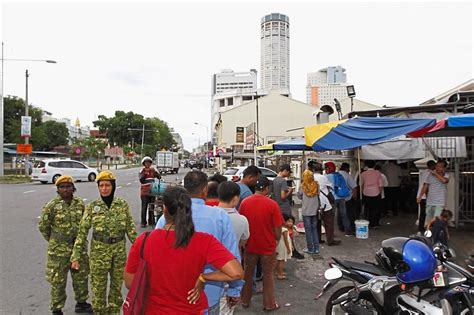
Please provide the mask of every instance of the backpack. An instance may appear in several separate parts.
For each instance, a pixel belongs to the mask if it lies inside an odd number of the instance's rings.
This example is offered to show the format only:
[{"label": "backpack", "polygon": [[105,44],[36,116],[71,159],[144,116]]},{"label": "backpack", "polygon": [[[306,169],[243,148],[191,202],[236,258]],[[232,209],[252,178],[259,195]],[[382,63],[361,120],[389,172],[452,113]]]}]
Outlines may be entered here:
[{"label": "backpack", "polygon": [[348,197],[351,195],[351,191],[347,185],[346,181],[342,175],[338,172],[335,172],[331,174],[333,174],[334,184],[334,191],[335,195],[341,199]]}]

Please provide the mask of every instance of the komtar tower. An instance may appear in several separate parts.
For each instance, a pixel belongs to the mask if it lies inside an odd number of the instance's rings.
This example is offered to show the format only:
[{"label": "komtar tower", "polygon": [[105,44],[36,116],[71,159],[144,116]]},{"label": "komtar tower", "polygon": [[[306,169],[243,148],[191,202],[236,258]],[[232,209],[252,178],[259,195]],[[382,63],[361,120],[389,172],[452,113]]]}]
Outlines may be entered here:
[{"label": "komtar tower", "polygon": [[276,89],[289,92],[289,33],[289,19],[286,15],[278,13],[272,13],[263,17],[261,21],[261,65],[260,69],[261,79],[260,84],[262,89],[269,90]]}]

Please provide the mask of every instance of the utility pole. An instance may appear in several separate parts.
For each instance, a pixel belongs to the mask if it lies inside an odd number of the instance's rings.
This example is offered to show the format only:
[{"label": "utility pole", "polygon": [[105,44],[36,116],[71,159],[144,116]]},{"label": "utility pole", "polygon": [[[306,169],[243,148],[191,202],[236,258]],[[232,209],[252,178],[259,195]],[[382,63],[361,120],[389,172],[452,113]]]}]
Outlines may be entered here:
[{"label": "utility pole", "polygon": [[[25,72],[26,85],[25,83],[25,116],[27,117],[29,116],[29,112],[28,93],[28,82],[29,74],[27,69]],[[30,155],[26,154],[24,164],[25,162],[24,168],[25,172],[25,176],[28,176],[29,174],[28,170],[29,170],[28,164],[29,160],[29,156]],[[29,144],[29,136],[28,134],[25,138],[24,142],[25,144]]]}]

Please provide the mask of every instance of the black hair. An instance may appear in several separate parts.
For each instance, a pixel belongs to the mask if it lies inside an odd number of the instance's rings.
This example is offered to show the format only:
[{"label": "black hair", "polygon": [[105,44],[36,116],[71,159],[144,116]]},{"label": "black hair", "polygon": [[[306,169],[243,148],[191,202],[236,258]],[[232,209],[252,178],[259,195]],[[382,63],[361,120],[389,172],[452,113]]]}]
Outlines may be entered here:
[{"label": "black hair", "polygon": [[191,206],[192,204],[191,199],[187,191],[181,187],[177,186],[170,186],[165,191],[163,195],[163,202],[169,214],[173,218],[173,222],[175,226],[175,232],[176,236],[175,243],[175,248],[186,247],[189,243],[195,231],[192,216]]},{"label": "black hair", "polygon": [[215,174],[208,178],[209,181],[214,181],[220,184],[221,183],[227,181],[227,177],[225,177],[225,176],[218,173]]},{"label": "black hair", "polygon": [[315,162],[314,165],[313,170],[314,168],[314,171],[318,173],[322,173],[323,167],[323,165],[321,163],[317,162]]},{"label": "black hair", "polygon": [[307,167],[312,170],[314,169],[314,166],[316,162],[314,160],[310,160],[307,164]]},{"label": "black hair", "polygon": [[430,168],[435,166],[436,164],[437,163],[433,160],[429,160],[426,165],[427,165],[427,168]]},{"label": "black hair", "polygon": [[220,184],[219,185],[217,191],[219,200],[225,202],[229,202],[236,196],[240,196],[240,187],[237,183],[228,181]]},{"label": "black hair", "polygon": [[368,168],[374,168],[375,166],[375,161],[373,160],[367,160],[366,159],[365,164]]},{"label": "black hair", "polygon": [[382,168],[380,164],[376,164],[378,165],[375,165],[374,169],[377,170],[379,170],[379,172]]},{"label": "black hair", "polygon": [[257,176],[261,174],[261,171],[257,166],[253,165],[249,165],[243,172],[243,177],[252,176]]},{"label": "black hair", "polygon": [[293,215],[285,213],[283,213],[283,217],[285,222],[291,219],[295,224],[296,222],[295,217]]},{"label": "black hair", "polygon": [[219,183],[216,181],[208,181],[208,193],[207,198],[217,198],[218,196],[218,189]]},{"label": "black hair", "polygon": [[346,171],[350,170],[350,166],[349,163],[345,162],[343,162],[340,167],[340,170]]},{"label": "black hair", "polygon": [[449,220],[452,219],[453,215],[452,211],[451,211],[447,209],[443,209],[440,215],[440,217],[445,218]]},{"label": "black hair", "polygon": [[186,174],[183,181],[184,181],[184,188],[192,195],[199,194],[204,187],[208,185],[207,184],[208,179],[206,174],[200,171],[191,171]]},{"label": "black hair", "polygon": [[448,164],[446,160],[444,159],[437,159],[439,160],[435,163],[439,164],[437,163],[443,163],[443,166],[446,168]]}]

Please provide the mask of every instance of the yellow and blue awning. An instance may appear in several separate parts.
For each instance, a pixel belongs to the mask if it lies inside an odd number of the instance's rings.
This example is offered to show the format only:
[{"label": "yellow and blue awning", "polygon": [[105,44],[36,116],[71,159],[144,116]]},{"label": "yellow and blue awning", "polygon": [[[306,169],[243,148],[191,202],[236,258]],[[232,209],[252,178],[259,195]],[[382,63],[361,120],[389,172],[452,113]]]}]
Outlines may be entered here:
[{"label": "yellow and blue awning", "polygon": [[277,142],[257,147],[257,150],[262,151],[273,151],[283,150],[306,151],[310,151],[313,149],[312,148],[306,145],[304,137],[294,137],[296,138],[292,138]]},{"label": "yellow and blue awning", "polygon": [[305,127],[305,137],[306,145],[316,151],[347,150],[357,148],[363,145],[372,144],[395,138],[421,129],[431,127],[436,123],[435,119],[419,119],[403,118],[381,117],[357,117],[346,120],[343,120]]}]

